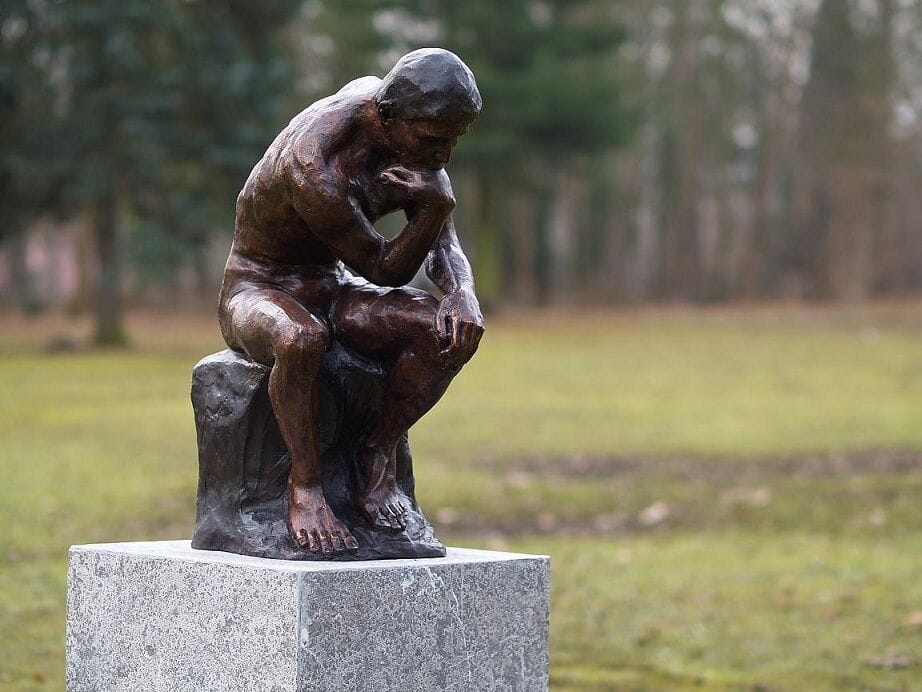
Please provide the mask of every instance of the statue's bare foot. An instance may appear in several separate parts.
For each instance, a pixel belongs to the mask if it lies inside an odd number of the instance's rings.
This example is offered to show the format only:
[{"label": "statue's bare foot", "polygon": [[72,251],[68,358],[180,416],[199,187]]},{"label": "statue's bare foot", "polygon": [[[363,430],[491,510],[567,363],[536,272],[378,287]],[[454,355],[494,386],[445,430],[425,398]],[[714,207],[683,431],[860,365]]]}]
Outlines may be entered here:
[{"label": "statue's bare foot", "polygon": [[347,528],[334,514],[327,503],[322,490],[319,486],[300,486],[289,483],[287,492],[289,531],[300,548],[325,557],[331,557],[358,550],[358,544]]},{"label": "statue's bare foot", "polygon": [[399,493],[393,487],[389,491],[384,487],[380,490],[376,489],[362,499],[361,505],[366,518],[374,528],[387,531],[401,532],[407,527],[406,520],[407,505]]},{"label": "statue's bare foot", "polygon": [[397,491],[393,470],[393,465],[381,451],[370,448],[366,450],[363,462],[367,481],[367,485],[360,502],[361,508],[368,522],[376,529],[398,532],[406,529],[406,514],[408,507],[404,497]]}]

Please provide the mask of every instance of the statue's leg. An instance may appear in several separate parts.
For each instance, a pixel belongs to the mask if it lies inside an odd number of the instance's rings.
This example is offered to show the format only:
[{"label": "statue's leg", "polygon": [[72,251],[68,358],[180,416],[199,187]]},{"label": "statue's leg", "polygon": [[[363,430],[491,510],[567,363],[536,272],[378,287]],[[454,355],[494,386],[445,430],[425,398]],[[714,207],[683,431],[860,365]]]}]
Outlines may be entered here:
[{"label": "statue's leg", "polygon": [[361,354],[376,358],[389,365],[382,408],[365,441],[360,460],[365,475],[361,506],[370,522],[378,528],[399,530],[405,527],[404,515],[407,509],[395,486],[396,466],[395,452],[398,443],[407,430],[439,400],[460,368],[458,363],[447,362],[440,353],[441,347],[434,327],[438,302],[425,292],[410,288],[384,289],[368,285],[343,289],[332,315],[336,335],[345,345]]},{"label": "statue's leg", "polygon": [[253,288],[237,294],[228,302],[224,318],[229,345],[244,350],[252,359],[271,367],[268,383],[269,398],[283,439],[290,453],[291,463],[287,492],[289,530],[300,548],[328,556],[356,550],[358,545],[346,527],[333,513],[324,497],[315,426],[316,396],[315,379],[322,358],[330,342],[329,329],[290,295],[273,289]]}]

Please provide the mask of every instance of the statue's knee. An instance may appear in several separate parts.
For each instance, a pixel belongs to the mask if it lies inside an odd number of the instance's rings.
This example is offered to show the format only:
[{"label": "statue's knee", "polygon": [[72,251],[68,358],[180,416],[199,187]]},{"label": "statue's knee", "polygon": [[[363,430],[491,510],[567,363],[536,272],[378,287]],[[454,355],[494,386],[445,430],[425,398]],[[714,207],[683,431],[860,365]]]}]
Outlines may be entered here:
[{"label": "statue's knee", "polygon": [[328,329],[320,323],[314,324],[302,324],[292,323],[282,329],[275,346],[276,358],[297,361],[319,359],[329,347],[331,336]]},{"label": "statue's knee", "polygon": [[433,301],[434,305],[429,305],[417,311],[414,322],[414,327],[410,332],[413,343],[414,351],[435,356],[445,347],[438,333],[436,324],[437,304]]}]

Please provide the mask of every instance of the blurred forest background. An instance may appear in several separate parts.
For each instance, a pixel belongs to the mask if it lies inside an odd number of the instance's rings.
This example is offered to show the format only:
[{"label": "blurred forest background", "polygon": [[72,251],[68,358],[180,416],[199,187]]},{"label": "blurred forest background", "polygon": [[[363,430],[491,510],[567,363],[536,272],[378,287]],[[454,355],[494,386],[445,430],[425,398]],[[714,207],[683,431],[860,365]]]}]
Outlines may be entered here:
[{"label": "blurred forest background", "polygon": [[433,0],[283,0],[210,2],[178,0],[0,0],[0,299],[7,308],[95,313],[98,342],[121,341],[124,305],[212,307],[232,231],[235,194],[276,132],[299,110],[360,74],[384,75],[399,55],[419,46],[440,45],[454,50],[475,70],[486,108],[450,165],[459,202],[456,216],[487,308],[505,304],[603,304],[660,301],[867,300],[922,292],[922,4],[909,0],[521,0],[458,3]]},{"label": "blurred forest background", "polygon": [[[441,402],[411,430],[420,498],[441,539],[454,544],[552,555],[551,683],[554,690],[922,690],[922,140],[922,1],[883,0],[0,0],[0,615],[0,689],[63,689],[67,547],[76,543],[187,538],[195,514],[196,439],[188,393],[190,369],[201,356],[224,347],[215,319],[217,292],[233,229],[234,198],[263,151],[292,115],[360,74],[383,75],[400,55],[421,45],[454,49],[476,73],[486,107],[449,165],[458,201],[456,217],[489,318],[484,343]],[[394,214],[379,225],[385,235],[401,224]],[[91,349],[90,341],[133,348]]]}]

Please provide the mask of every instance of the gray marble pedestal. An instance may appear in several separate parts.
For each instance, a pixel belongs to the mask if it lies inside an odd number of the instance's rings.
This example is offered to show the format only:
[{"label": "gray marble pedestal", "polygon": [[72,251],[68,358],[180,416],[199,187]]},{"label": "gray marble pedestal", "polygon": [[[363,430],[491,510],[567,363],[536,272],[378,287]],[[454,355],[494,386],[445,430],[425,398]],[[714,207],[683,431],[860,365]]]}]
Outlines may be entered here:
[{"label": "gray marble pedestal", "polygon": [[68,581],[67,656],[67,690],[75,691],[340,690],[543,690],[547,689],[548,557],[452,548],[444,558],[355,562],[291,562],[192,549],[188,541],[77,545],[71,548]]}]

